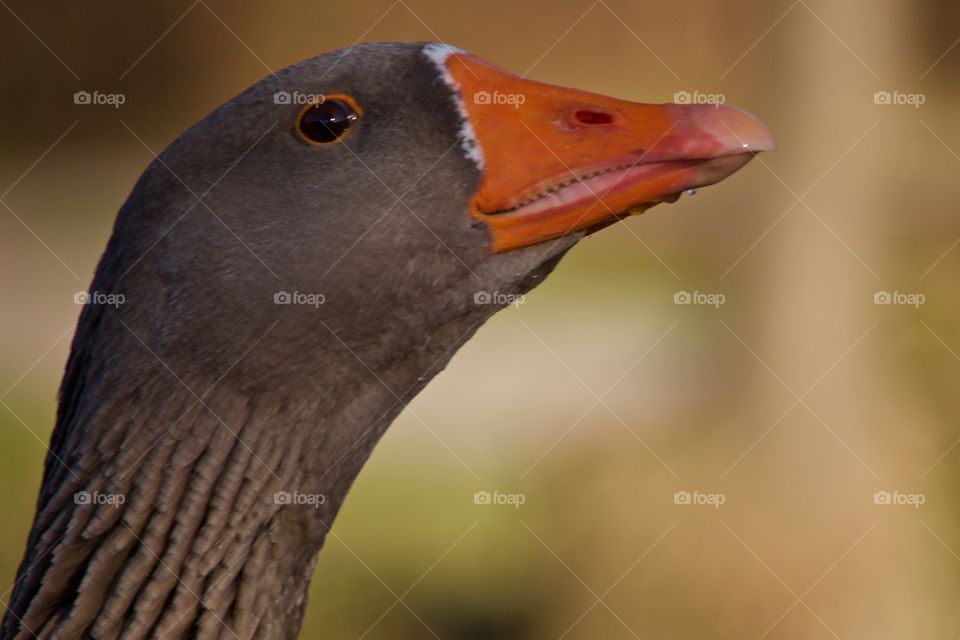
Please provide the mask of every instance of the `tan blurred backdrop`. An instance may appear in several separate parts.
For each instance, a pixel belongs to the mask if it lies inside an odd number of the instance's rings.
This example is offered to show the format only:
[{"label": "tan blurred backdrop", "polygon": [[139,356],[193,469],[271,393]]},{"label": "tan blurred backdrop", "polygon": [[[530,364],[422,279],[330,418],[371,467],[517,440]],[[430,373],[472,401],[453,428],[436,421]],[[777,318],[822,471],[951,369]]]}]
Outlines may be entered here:
[{"label": "tan blurred backdrop", "polygon": [[[444,40],[532,78],[645,102],[720,99],[756,113],[772,130],[780,146],[722,184],[598,233],[572,252],[546,284],[490,322],[392,427],[358,480],[320,557],[303,638],[575,639],[600,638],[955,638],[960,636],[960,410],[960,302],[956,282],[960,267],[960,117],[960,9],[957,4],[876,0],[510,1],[386,0],[351,2],[189,0],[151,3],[3,1],[0,16],[3,98],[0,105],[0,592],[5,603],[28,529],[55,406],[54,397],[78,310],[72,294],[86,289],[119,205],[152,156],[195,120],[276,68],[362,40]],[[74,105],[74,92],[122,92],[123,106]],[[473,504],[477,490],[521,495],[520,507]],[[720,306],[674,303],[679,292],[713,294]]]}]

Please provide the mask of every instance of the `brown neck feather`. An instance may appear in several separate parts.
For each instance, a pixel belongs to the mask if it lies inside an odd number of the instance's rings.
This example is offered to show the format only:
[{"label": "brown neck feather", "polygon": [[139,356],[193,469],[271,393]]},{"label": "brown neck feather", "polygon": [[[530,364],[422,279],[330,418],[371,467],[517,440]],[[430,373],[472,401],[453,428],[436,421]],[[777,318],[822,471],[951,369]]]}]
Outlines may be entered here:
[{"label": "brown neck feather", "polygon": [[302,390],[293,398],[278,391],[243,392],[240,378],[219,380],[203,394],[191,390],[205,385],[181,381],[147,354],[135,367],[87,363],[81,350],[70,357],[28,549],[19,571],[0,638],[235,638],[297,638],[316,555],[350,486],[385,429],[403,407],[442,367],[479,324],[474,320],[442,328],[429,345],[374,372],[356,364],[356,375],[337,381],[333,392],[316,393],[313,401]]}]

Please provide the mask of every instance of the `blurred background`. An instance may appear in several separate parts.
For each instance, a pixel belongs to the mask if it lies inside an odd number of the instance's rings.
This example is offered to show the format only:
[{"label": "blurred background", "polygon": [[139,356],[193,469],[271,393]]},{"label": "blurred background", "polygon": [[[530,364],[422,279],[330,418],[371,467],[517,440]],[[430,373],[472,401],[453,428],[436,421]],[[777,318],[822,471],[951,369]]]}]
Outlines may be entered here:
[{"label": "blurred background", "polygon": [[[355,485],[320,556],[302,638],[392,639],[729,638],[956,638],[960,633],[960,310],[956,282],[960,267],[960,118],[960,4],[901,0],[650,1],[618,0],[275,2],[208,0],[73,3],[2,0],[0,11],[0,131],[0,540],[0,601],[5,602],[29,527],[59,382],[78,310],[72,295],[87,288],[118,208],[152,155],[203,115],[275,69],[335,48],[376,40],[443,40],[532,78],[643,102],[722,101],[748,109],[769,125],[779,145],[727,181],[601,232],[572,251],[548,282],[488,323],[390,429]],[[123,94],[122,106],[73,104],[77,91]],[[475,504],[477,491],[504,496],[515,504]]]}]

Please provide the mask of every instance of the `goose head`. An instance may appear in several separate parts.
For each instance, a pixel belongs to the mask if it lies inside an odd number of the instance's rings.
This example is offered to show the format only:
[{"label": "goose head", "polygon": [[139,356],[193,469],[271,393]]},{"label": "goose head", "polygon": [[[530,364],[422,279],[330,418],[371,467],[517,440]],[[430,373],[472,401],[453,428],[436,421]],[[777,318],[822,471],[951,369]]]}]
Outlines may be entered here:
[{"label": "goose head", "polygon": [[[464,51],[437,44],[380,42],[329,53],[274,73],[210,114],[178,138],[150,164],[121,209],[72,342],[34,523],[0,635],[5,638],[296,637],[317,552],[351,483],[389,423],[490,315],[539,283],[576,242],[619,219],[723,179],[773,144],[764,126],[743,111],[725,107],[639,104],[522,79]],[[296,492],[319,498],[305,503],[277,498]]]}]

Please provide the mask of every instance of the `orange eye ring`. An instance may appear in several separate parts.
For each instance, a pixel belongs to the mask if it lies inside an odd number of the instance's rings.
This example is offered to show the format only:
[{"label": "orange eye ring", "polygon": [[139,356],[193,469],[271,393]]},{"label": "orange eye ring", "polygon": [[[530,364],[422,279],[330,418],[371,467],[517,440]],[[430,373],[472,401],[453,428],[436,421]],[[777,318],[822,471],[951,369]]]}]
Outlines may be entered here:
[{"label": "orange eye ring", "polygon": [[352,96],[345,94],[327,94],[304,105],[299,111],[294,129],[299,138],[314,146],[326,146],[341,142],[349,135],[362,116],[362,110]]}]

